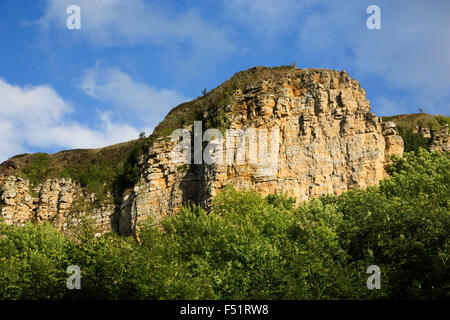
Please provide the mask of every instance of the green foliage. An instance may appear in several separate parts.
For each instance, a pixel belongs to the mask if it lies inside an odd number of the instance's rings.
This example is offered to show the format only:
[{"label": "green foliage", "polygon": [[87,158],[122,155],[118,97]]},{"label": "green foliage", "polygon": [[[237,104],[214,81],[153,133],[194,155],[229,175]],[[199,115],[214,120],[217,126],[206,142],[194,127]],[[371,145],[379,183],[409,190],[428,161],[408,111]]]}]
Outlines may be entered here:
[{"label": "green foliage", "polygon": [[150,145],[150,140],[145,138],[141,138],[129,154],[123,166],[123,171],[117,176],[115,181],[116,185],[116,189],[122,194],[125,190],[131,188],[139,181],[140,175],[139,159],[141,158]]},{"label": "green foliage", "polygon": [[[28,154],[17,156],[4,163],[0,168],[0,173],[7,175],[17,174],[29,179],[32,186],[42,183],[47,179],[52,178],[70,178],[81,185],[87,192],[95,194],[98,204],[105,200],[106,193],[109,192],[113,194],[117,192],[121,193],[125,189],[133,187],[137,182],[139,178],[139,170],[138,161],[150,144],[150,139],[146,138],[142,134],[140,139],[99,149],[63,151],[52,155],[40,153],[28,155]],[[15,168],[16,172],[9,172],[8,165]]]},{"label": "green foliage", "polygon": [[221,130],[223,134],[230,125],[231,121],[223,107],[215,107],[217,108],[212,108],[208,115],[208,117],[205,123],[206,127],[205,129],[209,128],[213,128]]},{"label": "green foliage", "polygon": [[113,192],[115,191],[122,193],[124,189],[133,187],[138,181],[140,173],[138,163],[140,156],[142,156],[149,143],[147,138],[140,137],[140,139],[131,144],[110,151],[106,150],[102,150],[99,155],[86,164],[72,166],[65,169],[61,175],[68,176],[79,183],[89,192],[94,192],[96,196],[97,201],[100,202],[104,200],[107,191]]},{"label": "green foliage", "polygon": [[404,114],[388,117],[383,117],[383,121],[392,121],[398,125],[396,126],[400,126],[407,127],[413,129],[417,127],[427,127],[430,129],[441,129],[443,122],[447,122],[450,118],[442,115],[433,115],[425,113],[417,113],[415,114]]},{"label": "green foliage", "polygon": [[448,298],[450,281],[449,283],[448,249],[450,230],[450,204],[448,195],[450,194],[450,156],[420,150],[418,154],[412,153],[405,154],[405,159],[396,158],[390,169],[392,177],[382,182],[378,188],[374,187],[367,190],[347,192],[331,201],[344,215],[344,223],[339,230],[341,242],[348,253],[357,261],[364,261],[366,265],[373,264],[378,265],[383,273],[383,296],[391,298]]},{"label": "green foliage", "polygon": [[126,187],[131,187],[138,182],[140,170],[138,164],[139,156],[138,149],[135,149],[130,155],[125,163],[124,168],[124,175],[123,173],[124,179],[123,186]]},{"label": "green foliage", "polygon": [[417,152],[421,148],[428,149],[429,145],[428,139],[422,137],[420,133],[416,132],[416,128],[428,128],[430,131],[435,130],[440,131],[445,127],[450,125],[450,117],[442,115],[433,115],[420,112],[416,114],[406,114],[389,117],[383,117],[383,121],[393,121],[398,127],[400,136],[403,138],[405,145],[405,151],[408,152],[413,151]]},{"label": "green foliage", "polygon": [[289,210],[293,209],[296,199],[293,197],[288,197],[287,195],[281,194],[271,194],[267,196],[266,196],[265,200],[271,205],[277,208],[283,208]]},{"label": "green foliage", "polygon": [[233,102],[233,95],[238,86],[238,82],[232,81],[231,83],[227,83],[213,90],[209,94],[202,90],[202,96],[195,100],[181,104],[170,111],[163,121],[159,123],[152,134],[151,139],[170,136],[174,130],[191,125],[196,121],[204,120],[206,124],[206,128],[216,128],[224,131],[230,124],[229,116],[225,110],[225,106]]},{"label": "green foliage", "polygon": [[29,223],[22,227],[8,226],[0,223],[0,299],[25,299],[29,300],[52,299],[62,299],[66,291],[64,279],[68,261],[67,258],[67,240],[56,230],[48,224],[43,224],[36,227]]},{"label": "green foliage", "polygon": [[[179,214],[164,221],[163,228],[178,244],[178,257],[189,266],[190,273],[200,275],[209,282],[208,288],[212,288],[213,295],[208,298],[233,299],[329,299],[351,297],[352,292],[351,288],[360,286],[357,277],[349,276],[355,273],[352,266],[347,265],[345,253],[340,250],[337,237],[331,226],[319,219],[315,220],[314,215],[318,203],[304,205],[298,209],[286,209],[283,204],[289,203],[285,198],[274,201],[277,196],[270,196],[273,205],[254,192],[239,192],[228,188],[216,197],[213,211],[208,215],[199,207],[186,208]],[[325,210],[328,214],[332,209],[329,205]]]},{"label": "green foliage", "polygon": [[31,157],[26,165],[22,170],[29,180],[32,185],[34,185],[48,177],[48,176],[52,169],[50,165],[51,163],[51,159],[49,155],[44,153],[37,153]]},{"label": "green foliage", "polygon": [[421,148],[427,149],[429,144],[428,139],[422,137],[419,133],[415,132],[412,128],[403,126],[399,126],[398,129],[399,130],[399,134],[402,138],[403,139],[405,148],[404,147],[404,152],[417,151]]},{"label": "green foliage", "polygon": [[111,177],[117,174],[117,169],[113,167],[109,166],[105,166],[100,163],[92,163],[86,166],[67,168],[63,174],[70,177],[75,181],[80,183],[81,187],[85,188],[89,192],[95,194],[97,200],[100,201],[104,200],[108,182],[110,183],[110,177]]},{"label": "green foliage", "polygon": [[450,117],[449,117],[442,115],[439,115],[435,116],[435,117],[438,123],[442,126],[449,126],[450,128]]},{"label": "green foliage", "polygon": [[[450,155],[421,150],[405,154],[404,158],[394,158],[390,170],[391,177],[365,190],[353,190],[338,196],[326,196],[296,205],[295,200],[284,195],[270,195],[264,198],[255,192],[245,191],[240,192],[228,187],[215,197],[211,212],[207,213],[197,205],[186,206],[176,215],[163,218],[158,224],[151,219],[141,226],[139,234],[140,242],[110,233],[96,238],[89,229],[76,242],[66,239],[49,225],[27,225],[23,227],[0,225],[0,298],[5,299],[380,299],[393,298],[422,299],[449,298],[449,255],[450,215],[448,195],[450,191]],[[82,271],[81,290],[66,290],[66,269],[68,265],[78,265]],[[371,265],[378,265],[381,270],[381,290],[368,290],[366,268]]]}]

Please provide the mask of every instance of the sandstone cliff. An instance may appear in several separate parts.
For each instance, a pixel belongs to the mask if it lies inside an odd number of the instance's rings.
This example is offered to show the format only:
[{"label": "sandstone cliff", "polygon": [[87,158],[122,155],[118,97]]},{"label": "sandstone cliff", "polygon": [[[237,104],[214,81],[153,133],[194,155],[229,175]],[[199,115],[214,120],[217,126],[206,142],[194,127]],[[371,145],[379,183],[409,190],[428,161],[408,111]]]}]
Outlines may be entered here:
[{"label": "sandstone cliff", "polygon": [[[386,176],[386,165],[389,154],[401,155],[403,151],[403,142],[393,122],[384,122],[370,111],[370,105],[360,84],[345,72],[318,69],[274,68],[257,67],[237,74],[232,78],[203,97],[174,109],[158,127],[150,139],[151,145],[140,159],[140,179],[130,191],[112,192],[100,202],[76,181],[60,177],[49,177],[31,186],[28,180],[11,169],[0,178],[2,213],[5,222],[21,224],[29,220],[41,221],[50,220],[63,231],[73,225],[79,225],[87,216],[98,227],[99,233],[113,230],[125,234],[133,234],[138,224],[149,217],[157,218],[174,213],[186,202],[196,202],[208,207],[214,195],[227,185],[240,189],[253,189],[265,195],[271,193],[286,193],[302,201],[325,194],[339,194],[347,190],[375,185]],[[193,120],[203,120],[204,129],[212,127],[240,130],[252,128],[264,132],[273,139],[278,139],[277,150],[269,150],[278,157],[276,163],[261,162],[259,149],[247,148],[245,159],[256,158],[256,163],[234,161],[212,164],[182,164],[172,161],[171,155],[178,142],[166,138],[175,129],[184,126],[193,137]],[[230,151],[236,161],[237,142],[223,145],[225,152]]]},{"label": "sandstone cliff", "polygon": [[1,198],[2,204],[2,209],[1,213],[4,223],[9,224],[22,225],[29,221],[38,222],[51,221],[53,225],[66,234],[75,234],[79,231],[82,224],[94,223],[96,231],[101,233],[114,230],[114,219],[115,207],[113,203],[106,201],[99,207],[94,207],[92,204],[94,200],[94,195],[86,194],[79,185],[75,184],[71,179],[59,179],[55,178],[46,180],[44,183],[33,188],[27,179],[14,176],[3,177],[0,180],[3,190]]},{"label": "sandstone cliff", "polygon": [[[279,72],[273,77],[264,77],[234,91],[232,102],[224,107],[230,119],[229,128],[242,129],[250,128],[265,129],[270,132],[277,128],[279,136],[278,164],[276,170],[267,170],[258,165],[243,164],[189,165],[181,167],[170,161],[170,153],[174,145],[164,140],[157,141],[146,155],[142,178],[123,207],[119,222],[119,228],[122,233],[127,233],[134,229],[138,222],[148,217],[174,213],[186,201],[199,202],[207,206],[212,197],[227,184],[239,189],[253,189],[265,195],[271,193],[286,193],[302,201],[325,194],[338,194],[353,188],[363,188],[375,184],[386,176],[385,167],[388,154],[402,155],[403,143],[392,122],[384,123],[370,111],[370,105],[365,96],[365,92],[356,80],[351,79],[345,71],[315,70],[310,69]],[[253,69],[254,73],[263,72],[267,69]]]}]

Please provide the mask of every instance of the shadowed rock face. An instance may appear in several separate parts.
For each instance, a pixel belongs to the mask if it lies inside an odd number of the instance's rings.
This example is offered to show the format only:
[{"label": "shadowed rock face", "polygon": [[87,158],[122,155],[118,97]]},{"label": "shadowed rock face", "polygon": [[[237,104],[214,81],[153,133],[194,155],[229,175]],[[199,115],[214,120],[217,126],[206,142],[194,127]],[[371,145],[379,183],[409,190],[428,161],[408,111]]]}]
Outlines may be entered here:
[{"label": "shadowed rock face", "polygon": [[[256,148],[244,147],[246,155],[241,159],[257,159],[256,163],[248,161],[239,162],[236,152],[238,142],[227,138],[223,145],[223,160],[221,164],[185,164],[175,163],[171,155],[178,143],[161,138],[155,141],[143,158],[140,180],[132,192],[118,201],[105,202],[105,206],[91,213],[94,223],[100,227],[101,232],[117,229],[121,234],[133,234],[139,222],[151,217],[158,219],[163,216],[173,214],[184,204],[191,201],[199,203],[208,208],[213,197],[228,184],[238,189],[253,189],[264,195],[271,193],[286,193],[302,201],[325,194],[338,194],[353,188],[363,188],[376,184],[386,176],[385,166],[388,154],[402,155],[403,151],[403,142],[392,122],[384,123],[372,113],[364,91],[356,80],[351,79],[345,71],[289,69],[289,72],[278,72],[268,77],[256,77],[233,91],[232,103],[219,107],[224,109],[230,121],[229,129],[243,131],[254,128],[258,134],[248,139],[256,143]],[[6,223],[22,223],[32,218],[39,220],[54,219],[62,230],[72,223],[80,223],[80,219],[72,216],[78,212],[74,204],[92,201],[71,181],[50,180],[38,187],[39,197],[31,198],[28,181],[13,177],[3,177],[2,214]],[[263,161],[261,150],[276,139],[275,147],[268,147],[271,156],[270,161]],[[193,136],[192,124],[188,124],[187,128]]]}]

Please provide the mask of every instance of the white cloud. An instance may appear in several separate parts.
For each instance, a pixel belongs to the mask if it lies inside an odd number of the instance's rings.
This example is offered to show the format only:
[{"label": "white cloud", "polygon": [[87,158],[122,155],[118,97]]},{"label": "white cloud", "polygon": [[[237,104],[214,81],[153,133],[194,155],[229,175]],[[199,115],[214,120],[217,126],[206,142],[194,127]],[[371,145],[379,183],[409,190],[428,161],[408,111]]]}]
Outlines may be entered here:
[{"label": "white cloud", "polygon": [[103,67],[98,65],[85,71],[80,86],[86,94],[101,102],[106,102],[114,108],[114,115],[120,119],[150,127],[155,127],[171,109],[177,105],[189,99],[174,91],[166,89],[159,89],[137,81],[116,67]]},{"label": "white cloud", "polygon": [[[419,0],[380,0],[352,1],[330,0],[324,1],[314,0],[296,1],[298,0],[262,1],[230,0],[222,2],[231,20],[235,23],[248,27],[254,38],[252,43],[260,44],[265,51],[268,43],[275,48],[279,38],[285,39],[284,46],[292,45],[293,57],[297,59],[298,67],[328,67],[352,70],[351,76],[360,80],[365,77],[377,76],[384,81],[385,88],[408,92],[409,101],[402,101],[397,104],[412,104],[408,107],[416,112],[417,105],[423,105],[426,112],[441,113],[450,113],[450,20],[448,16],[450,12],[450,2],[446,0],[437,0],[430,3]],[[381,9],[381,22],[382,30],[367,30],[366,19],[370,16],[366,12],[367,6],[377,4]],[[285,37],[295,35],[297,39],[296,43],[289,44]],[[308,61],[309,65],[303,65],[304,61]]]},{"label": "white cloud", "polygon": [[434,1],[432,5],[416,0],[407,1],[376,1],[381,9],[381,30],[368,30],[365,23],[368,16],[365,11],[368,5],[373,3],[369,1],[356,3],[350,2],[343,3],[333,1],[324,6],[324,10],[305,18],[305,24],[298,38],[298,45],[304,53],[308,50],[309,54],[321,57],[333,58],[337,62],[344,66],[350,66],[358,73],[365,76],[376,75],[386,81],[386,87],[401,90],[407,90],[410,97],[410,103],[423,105],[428,112],[443,113],[450,112],[449,94],[450,90],[450,22],[447,15],[450,11],[450,1]]},{"label": "white cloud", "polygon": [[188,99],[173,91],[165,89],[158,89],[135,80],[116,67],[102,67],[98,65],[85,71],[80,86],[86,94],[109,106],[101,111],[95,128],[91,128],[70,119],[75,110],[73,106],[62,98],[58,94],[52,87],[45,85],[20,87],[10,84],[5,80],[0,78],[0,134],[0,162],[15,154],[26,152],[30,149],[63,148],[95,148],[137,138],[139,131],[150,133],[157,124],[171,108]]},{"label": "white cloud", "polygon": [[94,129],[88,128],[76,122],[70,120],[68,116],[73,110],[72,106],[61,98],[53,88],[44,85],[19,87],[12,85],[0,78],[0,126],[0,162],[16,154],[26,152],[31,148],[43,149],[48,148],[94,148],[129,140],[134,139],[138,136],[138,131],[130,126],[125,124],[114,123],[104,114],[99,120],[99,125]]},{"label": "white cloud", "polygon": [[[450,78],[450,22],[448,15],[450,11],[450,1],[436,1],[432,4],[426,4],[422,1],[412,0],[414,1],[382,2],[382,13],[384,13],[384,24],[382,32],[374,33],[370,37],[367,30],[354,44],[355,50],[359,58],[358,62],[359,66],[384,75],[393,83],[401,83],[416,88],[424,87],[428,90],[439,91],[449,88]],[[370,61],[370,65],[363,60]]]},{"label": "white cloud", "polygon": [[[55,26],[54,30],[66,30],[66,22],[68,15],[65,9],[70,5],[78,5],[81,10],[81,29],[71,33],[87,39],[95,46],[109,46],[141,44],[150,44],[175,51],[180,44],[186,45],[192,49],[192,57],[199,55],[212,57],[227,56],[234,48],[226,33],[221,29],[203,19],[196,11],[190,10],[180,13],[173,13],[163,9],[157,3],[153,4],[139,0],[128,0],[124,1],[114,0],[47,0],[47,4],[44,17],[39,21],[46,30],[50,30],[50,26]],[[186,56],[186,47],[183,52]]]},{"label": "white cloud", "polygon": [[308,0],[299,1],[297,0],[260,0],[256,1],[242,0],[224,0],[222,2],[225,9],[226,15],[236,23],[243,25],[251,29],[257,35],[259,39],[264,38],[268,40],[277,34],[281,33],[296,31],[288,28],[297,26],[299,31],[302,21],[297,18],[303,10],[307,10],[318,1]]}]

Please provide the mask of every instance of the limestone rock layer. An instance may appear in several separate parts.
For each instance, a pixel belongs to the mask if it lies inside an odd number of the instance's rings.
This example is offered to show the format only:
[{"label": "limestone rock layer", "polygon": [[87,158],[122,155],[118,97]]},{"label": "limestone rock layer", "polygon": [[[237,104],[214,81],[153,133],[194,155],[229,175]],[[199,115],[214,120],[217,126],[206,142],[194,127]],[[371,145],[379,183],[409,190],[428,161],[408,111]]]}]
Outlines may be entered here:
[{"label": "limestone rock layer", "polygon": [[[387,176],[386,169],[389,154],[403,155],[403,142],[393,122],[384,122],[370,111],[370,104],[360,84],[345,72],[319,69],[302,70],[293,68],[288,72],[279,72],[269,77],[256,77],[233,89],[231,103],[214,107],[223,109],[229,119],[229,130],[245,132],[253,130],[267,134],[257,134],[244,141],[244,156],[237,154],[238,142],[222,143],[222,161],[214,164],[183,164],[173,161],[172,155],[178,142],[162,137],[156,140],[144,156],[141,166],[141,177],[132,192],[91,212],[91,217],[102,232],[113,230],[125,234],[133,234],[140,222],[152,217],[156,219],[176,213],[181,206],[189,202],[199,203],[208,208],[213,197],[226,186],[230,185],[240,190],[247,189],[254,190],[264,195],[275,193],[284,193],[300,201],[326,194],[339,194],[347,190],[375,185]],[[87,208],[82,204],[94,201],[72,181],[51,179],[31,190],[27,180],[11,177],[0,177],[3,192],[2,197],[2,216],[6,223],[22,224],[31,219],[38,221],[54,220],[61,230],[66,230],[71,224],[80,224]],[[276,156],[276,161],[263,161],[261,150],[269,145],[271,156]],[[192,124],[187,124],[186,128],[194,142]],[[270,144],[271,139],[277,140],[276,151]],[[256,142],[257,148],[250,148],[252,138]]]},{"label": "limestone rock layer", "polygon": [[[403,142],[392,122],[384,123],[370,111],[370,104],[358,82],[350,78],[345,71],[315,70],[307,69],[269,79],[258,80],[234,92],[233,103],[224,107],[231,120],[230,129],[244,130],[251,128],[271,132],[278,132],[277,165],[270,167],[258,158],[258,149],[247,150],[247,158],[251,158],[253,151],[258,159],[256,164],[238,162],[234,152],[234,162],[228,163],[224,160],[222,164],[180,165],[171,161],[170,154],[177,142],[168,142],[162,139],[153,145],[146,157],[141,181],[135,188],[128,205],[124,207],[119,224],[121,232],[126,233],[133,229],[140,221],[152,216],[157,218],[163,215],[172,214],[188,201],[200,202],[207,207],[213,197],[228,184],[236,188],[255,190],[264,195],[272,193],[284,193],[295,197],[300,201],[326,194],[339,194],[347,190],[375,185],[387,175],[385,170],[389,154],[403,155]],[[223,155],[229,147],[236,148],[236,144],[223,143]]]}]

